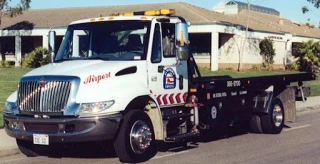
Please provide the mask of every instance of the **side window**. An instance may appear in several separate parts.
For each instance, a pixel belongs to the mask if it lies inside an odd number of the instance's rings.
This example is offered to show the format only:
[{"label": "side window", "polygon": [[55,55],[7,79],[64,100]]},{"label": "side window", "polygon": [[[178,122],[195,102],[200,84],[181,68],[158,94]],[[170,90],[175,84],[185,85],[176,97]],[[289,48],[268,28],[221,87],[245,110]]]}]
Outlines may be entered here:
[{"label": "side window", "polygon": [[163,23],[162,26],[162,38],[163,56],[166,57],[175,57],[175,24],[165,23]]},{"label": "side window", "polygon": [[161,35],[160,28],[159,24],[156,24],[155,27],[153,41],[152,49],[151,60],[152,63],[157,63],[161,62],[162,55],[161,54]]}]

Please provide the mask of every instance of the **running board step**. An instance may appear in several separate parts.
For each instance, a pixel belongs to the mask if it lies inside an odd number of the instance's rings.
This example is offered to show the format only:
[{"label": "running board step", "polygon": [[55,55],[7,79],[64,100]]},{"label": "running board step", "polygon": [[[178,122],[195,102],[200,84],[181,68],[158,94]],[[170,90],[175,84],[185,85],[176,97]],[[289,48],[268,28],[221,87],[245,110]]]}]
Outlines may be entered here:
[{"label": "running board step", "polygon": [[178,118],[182,118],[192,116],[192,114],[188,113],[179,113],[177,114],[170,115],[166,116],[163,116],[163,120],[170,120]]},{"label": "running board step", "polygon": [[169,142],[175,142],[184,140],[189,139],[196,137],[199,137],[200,135],[200,133],[186,133],[184,134],[178,135],[170,137],[167,137],[165,140]]}]

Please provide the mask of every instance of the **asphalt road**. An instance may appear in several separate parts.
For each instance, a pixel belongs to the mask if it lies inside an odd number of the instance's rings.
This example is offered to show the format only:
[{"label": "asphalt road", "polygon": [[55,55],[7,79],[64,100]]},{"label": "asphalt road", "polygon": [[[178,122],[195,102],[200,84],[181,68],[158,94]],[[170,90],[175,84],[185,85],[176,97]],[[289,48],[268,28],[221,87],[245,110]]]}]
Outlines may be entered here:
[{"label": "asphalt road", "polygon": [[[171,163],[179,164],[196,163],[194,164],[216,163],[220,164],[249,163],[256,164],[263,163],[268,164],[272,163],[297,164],[306,163],[311,164],[316,163],[320,163],[320,114],[319,110],[316,112],[303,114],[298,117],[298,121],[295,123],[288,123],[287,126],[280,135],[270,135],[245,133],[245,130],[235,127],[231,128],[229,132],[219,135],[219,139],[215,139],[212,141],[202,141],[197,144],[188,146],[188,148],[180,148],[174,149],[164,152],[158,152],[154,158],[146,162],[152,164],[160,163],[163,164],[173,164]],[[103,153],[102,149],[87,148],[66,149],[61,158],[55,158],[44,156],[33,158],[28,158],[21,154],[0,159],[0,164],[7,164],[11,163],[20,164],[41,164],[52,163],[56,164],[63,163],[90,163],[94,164],[107,163],[120,163],[116,156],[112,152],[108,153]]]}]

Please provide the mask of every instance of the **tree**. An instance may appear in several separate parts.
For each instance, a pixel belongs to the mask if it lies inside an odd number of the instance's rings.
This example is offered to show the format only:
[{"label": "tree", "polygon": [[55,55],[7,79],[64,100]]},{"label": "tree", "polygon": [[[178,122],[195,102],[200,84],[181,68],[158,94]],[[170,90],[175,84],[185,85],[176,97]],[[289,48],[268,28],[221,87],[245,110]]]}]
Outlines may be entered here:
[{"label": "tree", "polygon": [[0,0],[0,25],[1,27],[1,23],[2,17],[7,15],[11,17],[14,17],[23,14],[23,12],[24,10],[28,10],[30,7],[31,0],[20,0],[20,2],[15,6],[11,6],[11,4],[8,4],[13,0]]},{"label": "tree", "polygon": [[[307,2],[311,3],[314,7],[318,9],[320,6],[320,0],[307,0]],[[303,6],[302,9],[302,13],[304,14],[310,11],[310,10],[307,6]],[[319,23],[319,29],[320,27],[320,21]]]},{"label": "tree", "polygon": [[241,50],[239,56],[239,60],[238,71],[242,71],[243,69],[243,58],[244,58],[243,54],[245,43],[247,40],[248,31],[249,27],[250,17],[251,8],[251,4],[250,0],[247,0],[248,10],[247,22],[245,34],[245,37],[242,43]]},{"label": "tree", "polygon": [[268,69],[272,69],[272,65],[274,62],[273,58],[274,58],[275,54],[276,56],[275,49],[273,47],[273,41],[271,40],[272,39],[266,38],[260,42],[259,46],[260,50],[260,54],[264,57],[265,64],[264,64]]},{"label": "tree", "polygon": [[300,45],[298,49],[299,57],[298,62],[299,70],[301,71],[305,71],[309,72],[312,71],[312,66],[320,66],[320,42],[315,42],[312,40],[308,40],[310,41],[304,42]]},{"label": "tree", "polygon": [[[28,10],[30,7],[31,0],[20,0],[20,2],[15,6],[11,6],[13,5],[9,3],[13,0],[0,0],[0,28],[2,23],[2,19],[5,15],[6,16],[14,17],[23,14],[24,9],[25,10]],[[4,54],[0,54],[2,60],[5,60],[5,56]],[[1,46],[0,48],[1,50]]]}]

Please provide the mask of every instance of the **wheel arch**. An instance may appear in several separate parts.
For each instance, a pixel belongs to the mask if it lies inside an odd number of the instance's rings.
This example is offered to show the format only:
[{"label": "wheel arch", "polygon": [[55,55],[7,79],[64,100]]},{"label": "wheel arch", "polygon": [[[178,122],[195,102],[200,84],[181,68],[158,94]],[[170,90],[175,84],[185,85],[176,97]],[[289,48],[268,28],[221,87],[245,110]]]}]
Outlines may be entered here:
[{"label": "wheel arch", "polygon": [[139,96],[135,98],[128,104],[123,112],[124,115],[129,111],[133,109],[143,110],[143,111],[147,113],[152,123],[154,129],[155,137],[156,140],[164,140],[164,136],[163,127],[162,117],[159,105],[157,103],[153,98],[148,95],[143,95],[145,96]]}]

